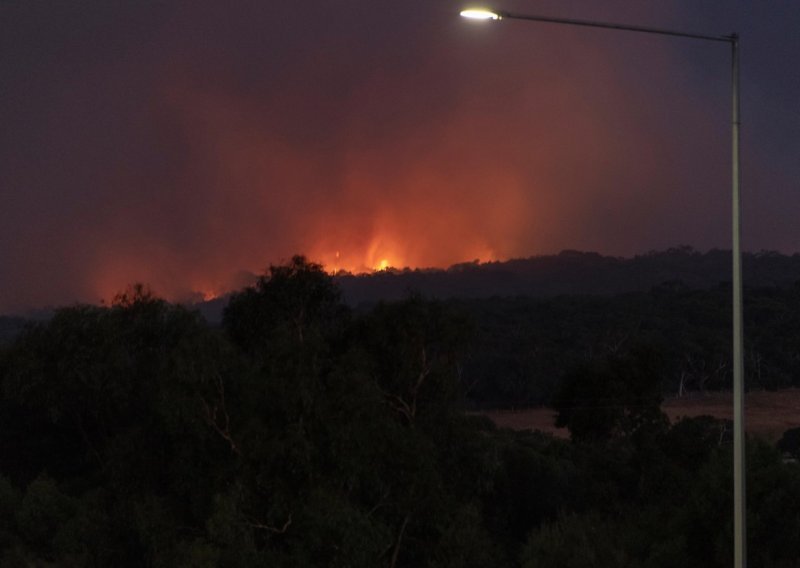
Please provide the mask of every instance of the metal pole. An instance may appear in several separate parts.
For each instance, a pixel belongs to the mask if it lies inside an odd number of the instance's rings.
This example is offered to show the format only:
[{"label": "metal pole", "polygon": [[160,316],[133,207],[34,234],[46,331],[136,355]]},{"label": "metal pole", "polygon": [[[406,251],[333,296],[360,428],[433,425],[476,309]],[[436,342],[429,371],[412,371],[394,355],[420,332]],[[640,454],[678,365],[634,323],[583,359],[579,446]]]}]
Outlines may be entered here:
[{"label": "metal pole", "polygon": [[734,568],[746,568],[746,529],[745,508],[746,502],[745,479],[744,395],[743,342],[743,313],[741,249],[740,165],[739,134],[740,121],[739,72],[739,59],[738,38],[735,34],[731,37],[732,55],[732,202],[733,320],[733,343],[734,383],[733,387],[734,455]]}]

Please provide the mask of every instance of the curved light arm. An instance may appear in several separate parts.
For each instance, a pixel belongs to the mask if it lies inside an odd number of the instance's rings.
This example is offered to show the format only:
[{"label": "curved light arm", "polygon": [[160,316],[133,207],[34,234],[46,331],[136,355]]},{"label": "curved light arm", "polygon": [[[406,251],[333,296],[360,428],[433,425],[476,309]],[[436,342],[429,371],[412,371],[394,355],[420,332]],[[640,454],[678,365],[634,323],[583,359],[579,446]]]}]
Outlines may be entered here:
[{"label": "curved light arm", "polygon": [[517,14],[503,11],[493,11],[485,9],[468,9],[462,11],[460,15],[467,18],[481,20],[495,20],[512,19],[589,27],[646,33],[666,35],[721,42],[734,43],[738,38],[736,34],[726,35],[711,35],[650,27],[575,19],[550,17],[546,16]]}]

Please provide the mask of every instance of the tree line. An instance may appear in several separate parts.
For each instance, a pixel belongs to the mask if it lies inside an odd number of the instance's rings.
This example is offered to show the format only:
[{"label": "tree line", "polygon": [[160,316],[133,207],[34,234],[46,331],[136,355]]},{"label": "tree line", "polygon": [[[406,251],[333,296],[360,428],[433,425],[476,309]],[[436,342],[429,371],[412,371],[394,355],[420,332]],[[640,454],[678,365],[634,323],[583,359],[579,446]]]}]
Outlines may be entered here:
[{"label": "tree line", "polygon": [[[593,252],[566,250],[556,254],[481,263],[476,261],[454,265],[447,269],[389,269],[365,275],[338,273],[336,279],[342,289],[346,300],[352,305],[375,303],[381,300],[398,300],[404,298],[408,290],[412,289],[437,298],[486,298],[491,296],[548,298],[560,295],[613,295],[631,292],[645,292],[667,281],[678,279],[687,288],[700,290],[731,282],[732,258],[730,251],[714,249],[702,253],[686,245],[659,251],[653,251],[630,258],[606,256]],[[744,284],[750,288],[789,287],[800,281],[800,254],[784,255],[773,251],[743,252],[742,265]]]},{"label": "tree line", "polygon": [[[669,425],[660,410],[664,355],[645,342],[576,361],[565,360],[561,385],[553,394],[559,421],[571,429],[571,442],[538,433],[499,430],[481,416],[465,412],[473,380],[468,371],[480,325],[457,305],[414,297],[356,312],[342,302],[340,291],[320,266],[296,256],[289,264],[270,267],[255,285],[233,295],[220,327],[209,326],[197,312],[161,300],[140,286],[119,295],[109,307],[75,306],[59,310],[50,321],[31,324],[0,352],[0,566],[419,566],[442,567],[725,566],[731,562],[731,452],[718,421],[705,417]],[[749,549],[754,566],[794,566],[800,553],[800,470],[768,445],[752,440],[749,446]]]},{"label": "tree line", "polygon": [[[658,372],[664,394],[680,396],[693,392],[730,389],[732,382],[731,288],[727,283],[707,289],[690,289],[678,281],[670,281],[646,291],[606,296],[558,296],[553,298],[501,297],[448,301],[448,305],[470,316],[476,327],[465,372],[470,388],[468,397],[472,405],[479,408],[549,405],[571,367],[626,353],[644,343],[657,352],[662,359]],[[800,285],[784,287],[747,288],[744,295],[744,359],[747,388],[772,390],[800,386]]]}]

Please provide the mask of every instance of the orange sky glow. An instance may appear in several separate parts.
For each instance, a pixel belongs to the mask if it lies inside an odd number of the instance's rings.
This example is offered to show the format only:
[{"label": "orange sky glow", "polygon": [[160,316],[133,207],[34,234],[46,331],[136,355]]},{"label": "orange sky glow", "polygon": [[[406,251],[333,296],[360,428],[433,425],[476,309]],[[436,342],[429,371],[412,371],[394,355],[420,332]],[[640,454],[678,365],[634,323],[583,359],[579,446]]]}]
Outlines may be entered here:
[{"label": "orange sky glow", "polygon": [[[122,3],[101,10],[98,5],[16,3],[1,23],[6,40],[0,162],[0,313],[23,313],[30,308],[109,300],[135,282],[170,300],[209,299],[243,287],[269,267],[301,254],[332,272],[437,267],[551,254],[568,248],[624,256],[686,244],[702,249],[730,246],[730,53],[723,46],[575,28],[506,22],[483,25],[459,19],[460,1],[387,3],[359,0],[341,7],[334,16],[318,2],[230,5],[200,0],[190,8],[169,0],[157,3]],[[743,169],[744,249],[796,249],[797,144],[791,120],[798,98],[773,48],[756,51],[760,41],[798,36],[753,30],[743,54]],[[553,15],[725,33],[757,23],[749,7],[717,2],[705,13],[693,3],[563,2],[543,0],[536,9]],[[796,28],[778,12],[764,13],[772,27]],[[506,0],[505,9],[526,12],[529,1]]]}]

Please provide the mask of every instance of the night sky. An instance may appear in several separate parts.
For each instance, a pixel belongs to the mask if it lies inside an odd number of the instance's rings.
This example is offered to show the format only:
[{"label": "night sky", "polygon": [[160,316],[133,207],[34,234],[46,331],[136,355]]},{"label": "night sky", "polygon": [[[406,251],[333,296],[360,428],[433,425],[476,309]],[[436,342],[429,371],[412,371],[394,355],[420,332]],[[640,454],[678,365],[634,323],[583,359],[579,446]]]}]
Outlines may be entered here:
[{"label": "night sky", "polygon": [[[730,247],[730,47],[726,44],[515,21],[476,23],[457,17],[467,3],[448,0],[235,2],[0,0],[0,314],[49,305],[106,300],[132,282],[144,282],[169,299],[217,295],[239,285],[243,271],[257,272],[300,252],[332,269],[369,270],[384,263],[399,267],[443,266],[475,259],[485,261],[578,249],[625,256],[687,243],[701,250]],[[740,33],[742,44],[742,160],[744,249],[797,253],[800,230],[800,1],[521,1],[505,0],[495,8],[527,13],[618,22],[716,34]]]}]

